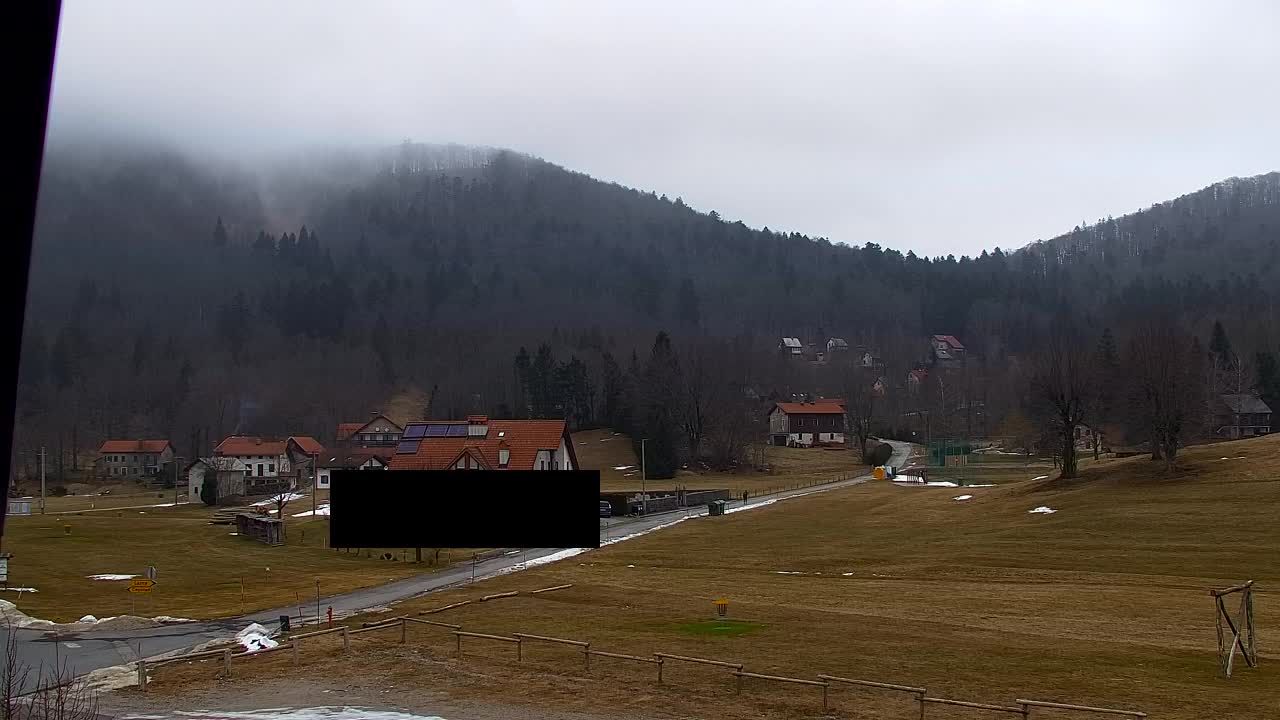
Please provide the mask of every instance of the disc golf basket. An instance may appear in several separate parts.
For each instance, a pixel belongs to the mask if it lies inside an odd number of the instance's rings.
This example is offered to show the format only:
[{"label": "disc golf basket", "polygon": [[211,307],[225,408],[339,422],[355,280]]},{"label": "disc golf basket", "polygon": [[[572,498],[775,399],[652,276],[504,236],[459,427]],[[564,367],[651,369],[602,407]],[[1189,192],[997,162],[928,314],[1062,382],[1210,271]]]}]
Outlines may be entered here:
[{"label": "disc golf basket", "polygon": [[[1220,670],[1224,677],[1231,678],[1234,656],[1238,647],[1248,667],[1257,667],[1256,637],[1253,607],[1253,581],[1251,580],[1240,585],[1224,589],[1213,589],[1209,591],[1216,605],[1216,624]],[[1227,608],[1227,598],[1233,595],[1240,595],[1240,604],[1234,618]],[[1230,639],[1226,638],[1230,630]]]},{"label": "disc golf basket", "polygon": [[719,617],[723,618],[727,616],[728,603],[728,599],[717,599],[714,603]]}]

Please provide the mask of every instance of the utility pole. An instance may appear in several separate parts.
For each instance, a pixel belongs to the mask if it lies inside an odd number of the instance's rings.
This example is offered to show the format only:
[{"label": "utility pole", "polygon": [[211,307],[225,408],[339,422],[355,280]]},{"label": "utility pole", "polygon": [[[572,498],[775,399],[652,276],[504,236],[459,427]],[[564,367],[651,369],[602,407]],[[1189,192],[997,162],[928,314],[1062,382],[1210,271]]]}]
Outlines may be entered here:
[{"label": "utility pole", "polygon": [[174,481],[175,485],[174,489],[175,493],[175,508],[179,500],[179,495],[178,482],[179,478],[178,459],[176,455],[173,458],[172,462],[174,470]]},{"label": "utility pole", "polygon": [[45,501],[46,493],[45,448],[41,445],[41,489],[40,510],[41,514],[45,514]]},{"label": "utility pole", "polygon": [[312,456],[313,479],[312,488],[313,507],[311,518],[316,519],[317,505],[316,497],[318,493],[318,484],[317,455],[313,451]]},{"label": "utility pole", "polygon": [[648,440],[643,438],[641,442],[642,448],[641,456],[642,464],[642,515],[647,515],[647,497],[646,482],[647,478],[646,459],[645,444]]}]

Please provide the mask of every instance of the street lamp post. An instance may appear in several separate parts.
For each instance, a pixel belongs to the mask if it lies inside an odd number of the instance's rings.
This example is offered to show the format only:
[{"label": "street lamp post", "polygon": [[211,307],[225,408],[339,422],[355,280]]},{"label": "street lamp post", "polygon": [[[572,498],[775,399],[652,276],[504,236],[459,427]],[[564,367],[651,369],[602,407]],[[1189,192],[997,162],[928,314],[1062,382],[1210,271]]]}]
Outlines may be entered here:
[{"label": "street lamp post", "polygon": [[647,498],[646,481],[647,477],[645,445],[648,439],[642,439],[641,443],[642,479],[642,515],[647,515]]}]

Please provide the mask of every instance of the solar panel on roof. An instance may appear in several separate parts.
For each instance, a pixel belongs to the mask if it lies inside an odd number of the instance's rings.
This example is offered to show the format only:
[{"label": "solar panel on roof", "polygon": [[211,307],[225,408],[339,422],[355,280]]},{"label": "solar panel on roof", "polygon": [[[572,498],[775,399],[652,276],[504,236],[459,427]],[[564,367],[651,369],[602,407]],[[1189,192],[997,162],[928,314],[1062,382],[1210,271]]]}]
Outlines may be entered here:
[{"label": "solar panel on roof", "polygon": [[467,437],[468,433],[467,425],[452,425],[446,427],[448,428],[447,437]]},{"label": "solar panel on roof", "polygon": [[413,454],[417,452],[420,444],[420,440],[402,440],[397,447],[397,453],[406,454]]},{"label": "solar panel on roof", "polygon": [[445,437],[449,426],[436,424],[426,426],[425,437]]},{"label": "solar panel on roof", "polygon": [[426,432],[427,426],[423,425],[410,425],[405,430],[402,437],[406,439],[416,439],[424,437]]}]

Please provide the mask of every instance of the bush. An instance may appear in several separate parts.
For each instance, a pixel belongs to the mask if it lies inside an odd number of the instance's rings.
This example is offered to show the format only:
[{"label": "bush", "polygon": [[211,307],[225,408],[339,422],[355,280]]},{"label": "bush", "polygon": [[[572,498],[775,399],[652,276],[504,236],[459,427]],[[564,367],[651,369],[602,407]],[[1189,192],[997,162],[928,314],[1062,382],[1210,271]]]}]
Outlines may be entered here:
[{"label": "bush", "polygon": [[203,483],[200,490],[200,499],[208,506],[213,506],[217,504],[217,483],[216,478],[212,479],[206,478]]},{"label": "bush", "polygon": [[881,466],[888,462],[892,455],[893,450],[891,446],[882,442],[863,454],[866,463],[873,466]]}]

